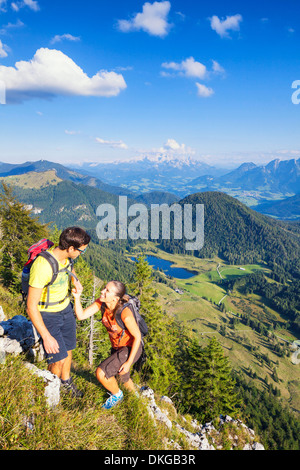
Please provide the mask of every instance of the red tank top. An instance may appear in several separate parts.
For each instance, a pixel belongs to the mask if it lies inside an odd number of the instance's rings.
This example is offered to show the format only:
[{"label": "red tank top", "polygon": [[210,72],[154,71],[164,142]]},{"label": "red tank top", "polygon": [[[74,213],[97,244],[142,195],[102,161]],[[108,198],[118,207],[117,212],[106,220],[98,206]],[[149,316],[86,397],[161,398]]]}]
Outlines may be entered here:
[{"label": "red tank top", "polygon": [[[125,346],[132,347],[133,342],[135,338],[130,334],[128,330],[123,330],[118,324],[111,314],[110,311],[106,308],[103,314],[102,318],[102,322],[108,332],[112,347],[115,349],[118,349]],[[132,315],[131,310],[127,307],[125,307],[121,314],[121,318],[123,322],[128,315]],[[96,301],[101,310],[102,301],[101,303],[98,298]]]}]

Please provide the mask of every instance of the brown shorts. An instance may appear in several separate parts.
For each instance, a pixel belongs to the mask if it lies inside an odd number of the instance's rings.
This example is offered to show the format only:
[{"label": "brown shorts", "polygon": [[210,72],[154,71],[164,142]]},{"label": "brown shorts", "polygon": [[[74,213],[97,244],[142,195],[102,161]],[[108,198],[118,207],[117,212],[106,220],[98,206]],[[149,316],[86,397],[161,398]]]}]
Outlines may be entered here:
[{"label": "brown shorts", "polygon": [[[131,348],[126,346],[125,346],[117,350],[113,349],[111,351],[111,356],[104,360],[99,366],[103,371],[105,373],[105,377],[108,379],[114,376],[118,376],[121,382],[123,383],[127,382],[130,378],[130,372],[123,374],[119,374],[119,370],[122,365],[126,362],[130,354]],[[140,344],[139,348],[133,362],[133,364],[138,360],[141,355],[142,351],[142,344]]]}]

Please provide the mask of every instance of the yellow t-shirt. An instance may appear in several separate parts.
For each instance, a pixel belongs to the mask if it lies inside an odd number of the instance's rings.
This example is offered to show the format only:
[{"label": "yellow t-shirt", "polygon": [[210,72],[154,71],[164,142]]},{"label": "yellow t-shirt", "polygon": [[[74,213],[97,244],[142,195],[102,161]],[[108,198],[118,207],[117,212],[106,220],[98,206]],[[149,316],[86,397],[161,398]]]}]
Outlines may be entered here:
[{"label": "yellow t-shirt", "polygon": [[[70,297],[64,298],[68,295],[69,289],[69,274],[65,271],[58,274],[56,280],[50,287],[50,297],[49,299],[50,303],[60,301],[64,299],[66,300],[62,303],[51,306],[39,305],[39,310],[45,312],[57,312],[62,310],[67,307],[70,301]],[[37,288],[42,288],[51,281],[53,272],[49,262],[43,257],[39,256],[33,263],[30,270],[29,286]],[[47,288],[43,288],[40,302],[46,302],[47,298]],[[63,264],[58,261],[59,271],[69,265],[69,262],[68,258]],[[55,245],[47,251],[53,252]]]}]

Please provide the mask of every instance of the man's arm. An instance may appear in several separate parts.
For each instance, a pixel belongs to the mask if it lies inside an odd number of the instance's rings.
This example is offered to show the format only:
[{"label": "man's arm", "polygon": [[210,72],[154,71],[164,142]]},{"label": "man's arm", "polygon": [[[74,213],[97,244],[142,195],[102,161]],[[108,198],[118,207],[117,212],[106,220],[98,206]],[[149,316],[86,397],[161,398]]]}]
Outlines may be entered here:
[{"label": "man's arm", "polygon": [[45,325],[41,315],[38,308],[38,304],[40,300],[43,288],[36,288],[29,286],[28,296],[27,301],[27,312],[33,324],[43,340],[43,344],[46,352],[49,354],[54,354],[59,352],[59,346],[55,338],[51,336],[51,335]]}]

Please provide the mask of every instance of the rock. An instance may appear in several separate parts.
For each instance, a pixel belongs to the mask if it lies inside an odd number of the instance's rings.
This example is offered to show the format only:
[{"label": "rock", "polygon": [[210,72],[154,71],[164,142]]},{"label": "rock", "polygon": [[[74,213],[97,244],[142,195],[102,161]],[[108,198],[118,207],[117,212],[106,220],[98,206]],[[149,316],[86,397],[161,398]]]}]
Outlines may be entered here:
[{"label": "rock", "polygon": [[257,442],[254,442],[252,446],[252,450],[265,450],[263,445]]},{"label": "rock", "polygon": [[160,399],[160,400],[170,404],[173,405],[173,404],[172,400],[168,397],[166,396],[162,396]]},{"label": "rock", "polygon": [[60,400],[60,384],[61,384],[60,380],[57,376],[46,370],[42,370],[38,368],[34,365],[30,363],[26,363],[26,367],[32,372],[36,375],[42,378],[47,384],[45,388],[45,395],[47,399],[47,403],[50,408],[53,408],[57,406]]},{"label": "rock", "polygon": [[213,445],[209,444],[209,442],[206,436],[201,436],[200,444],[198,448],[198,450],[216,450]]},{"label": "rock", "polygon": [[12,354],[17,355],[23,352],[23,350],[20,344],[17,340],[8,338],[9,337],[1,337],[0,340],[0,351],[2,351],[4,353],[8,353]]},{"label": "rock", "polygon": [[[264,450],[263,445],[254,441],[255,434],[253,430],[249,428],[239,420],[235,420],[229,415],[219,417],[219,422],[215,421],[215,427],[212,421],[201,425],[194,418],[191,424],[196,431],[195,433],[189,431],[175,421],[174,423],[160,410],[155,401],[154,391],[150,388],[145,386],[140,388],[140,392],[142,397],[148,400],[147,408],[150,415],[154,422],[158,421],[162,422],[171,430],[175,426],[179,432],[184,435],[189,449],[195,450],[223,450],[222,437],[223,427],[226,433],[226,427],[230,426],[232,433],[228,436],[232,442],[231,450],[238,446],[238,432],[235,433],[234,428],[236,426],[236,431],[242,427],[248,441],[250,437],[250,443],[245,444],[243,450]],[[179,444],[173,441],[167,443],[167,448],[180,449]],[[172,400],[164,395],[159,401],[169,403],[174,407]],[[182,415],[181,419],[185,424],[187,421]]]},{"label": "rock", "polygon": [[188,431],[180,425],[176,424],[177,429],[183,434],[184,434],[187,440],[190,444],[193,448],[194,447],[198,448],[201,443],[201,439],[199,435],[200,434],[195,433],[195,434]]},{"label": "rock", "polygon": [[172,423],[170,419],[163,413],[157,405],[152,405],[151,403],[150,407],[156,420],[161,422],[165,424],[169,429],[172,429]]},{"label": "rock", "polygon": [[5,321],[6,319],[2,306],[0,306],[0,321]]}]

